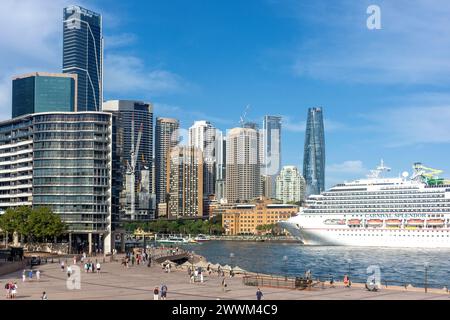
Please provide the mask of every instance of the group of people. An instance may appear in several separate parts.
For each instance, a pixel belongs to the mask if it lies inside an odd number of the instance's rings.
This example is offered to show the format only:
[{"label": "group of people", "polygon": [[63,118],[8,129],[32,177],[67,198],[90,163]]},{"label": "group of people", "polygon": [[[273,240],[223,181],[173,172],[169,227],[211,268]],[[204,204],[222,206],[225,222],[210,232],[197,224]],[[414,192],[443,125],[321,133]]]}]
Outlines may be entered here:
[{"label": "group of people", "polygon": [[121,263],[124,267],[129,268],[131,261],[131,265],[134,266],[135,264],[139,265],[144,264],[148,261],[148,267],[152,266],[151,265],[151,258],[149,254],[145,251],[143,252],[136,253],[132,252],[127,252],[125,257],[123,258]]},{"label": "group of people", "polygon": [[[26,281],[27,271],[25,270],[23,270],[22,275],[22,282],[24,282]],[[32,280],[33,276],[33,270],[29,270],[28,273],[29,280]],[[36,270],[36,278],[39,282],[40,278],[40,270]]]},{"label": "group of people", "polygon": [[163,284],[159,287],[155,287],[153,292],[154,294],[154,300],[160,300],[158,299],[165,300],[167,299],[167,292],[168,290],[167,285]]},{"label": "group of people", "polygon": [[97,272],[97,274],[99,274],[101,270],[101,264],[98,262],[95,264],[89,260],[89,261],[84,264],[84,267],[85,273],[92,273]]},{"label": "group of people", "polygon": [[200,281],[202,284],[204,281],[204,276],[202,268],[200,267],[195,268],[194,266],[188,268],[188,273],[190,281],[190,283],[194,283],[198,281]]},{"label": "group of people", "polygon": [[10,281],[5,284],[6,295],[6,299],[15,299],[17,295],[17,288],[18,290],[17,282],[14,282]]}]

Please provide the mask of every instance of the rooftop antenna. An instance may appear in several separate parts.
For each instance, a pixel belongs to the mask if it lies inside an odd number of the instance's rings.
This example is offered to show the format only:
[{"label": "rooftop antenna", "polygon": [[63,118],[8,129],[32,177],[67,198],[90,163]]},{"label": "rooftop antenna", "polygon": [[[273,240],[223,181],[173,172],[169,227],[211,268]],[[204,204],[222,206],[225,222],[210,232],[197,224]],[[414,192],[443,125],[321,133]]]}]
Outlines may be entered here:
[{"label": "rooftop antenna", "polygon": [[240,118],[240,124],[243,129],[245,124],[245,119],[247,114],[250,107],[250,105],[247,105],[245,108],[245,109],[241,117]]}]

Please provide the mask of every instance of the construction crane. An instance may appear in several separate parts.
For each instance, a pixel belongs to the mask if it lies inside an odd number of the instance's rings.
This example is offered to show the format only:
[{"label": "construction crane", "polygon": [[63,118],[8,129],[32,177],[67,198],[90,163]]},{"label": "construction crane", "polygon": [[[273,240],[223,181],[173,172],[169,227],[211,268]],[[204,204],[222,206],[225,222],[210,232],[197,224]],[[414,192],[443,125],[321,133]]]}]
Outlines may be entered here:
[{"label": "construction crane", "polygon": [[250,105],[247,105],[241,117],[240,118],[240,124],[242,128],[244,127],[245,123],[245,119],[248,111],[250,107]]},{"label": "construction crane", "polygon": [[136,148],[134,142],[134,113],[132,117],[131,128],[131,142],[130,161],[128,164],[126,175],[126,185],[127,191],[130,196],[130,207],[129,212],[131,215],[131,219],[135,219],[135,180],[136,164],[139,152],[140,144],[143,128],[143,124],[141,123],[138,135]]},{"label": "construction crane", "polygon": [[450,184],[450,180],[446,180],[442,178],[439,178],[439,174],[443,173],[443,170],[430,168],[425,166],[421,163],[417,162],[418,163],[414,163],[413,167],[414,171],[413,179],[417,179],[418,178],[420,179],[429,185],[437,185]]}]

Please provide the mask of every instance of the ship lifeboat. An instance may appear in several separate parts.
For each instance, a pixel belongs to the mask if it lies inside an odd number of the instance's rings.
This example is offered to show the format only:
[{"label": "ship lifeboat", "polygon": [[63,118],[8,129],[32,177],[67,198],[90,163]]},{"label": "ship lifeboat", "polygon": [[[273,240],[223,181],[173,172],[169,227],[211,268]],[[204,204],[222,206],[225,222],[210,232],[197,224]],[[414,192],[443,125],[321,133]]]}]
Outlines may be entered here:
[{"label": "ship lifeboat", "polygon": [[402,220],[396,219],[390,219],[386,220],[386,225],[389,226],[398,226],[402,224]]},{"label": "ship lifeboat", "polygon": [[446,222],[442,219],[431,219],[427,221],[427,225],[430,226],[443,226],[445,223]]},{"label": "ship lifeboat", "polygon": [[350,226],[357,226],[361,225],[361,220],[359,219],[350,219],[347,224]]},{"label": "ship lifeboat", "polygon": [[420,219],[410,219],[407,221],[407,225],[412,226],[420,226],[424,224],[424,220]]},{"label": "ship lifeboat", "polygon": [[378,226],[383,225],[383,220],[379,219],[372,219],[367,221],[368,226]]}]

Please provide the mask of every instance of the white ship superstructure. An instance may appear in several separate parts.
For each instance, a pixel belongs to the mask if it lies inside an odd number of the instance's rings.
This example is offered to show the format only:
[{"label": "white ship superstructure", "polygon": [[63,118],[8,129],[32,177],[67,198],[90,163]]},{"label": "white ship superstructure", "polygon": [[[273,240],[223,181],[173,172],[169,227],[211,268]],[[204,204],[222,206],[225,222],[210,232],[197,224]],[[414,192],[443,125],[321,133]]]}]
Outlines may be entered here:
[{"label": "white ship superstructure", "polygon": [[419,163],[414,164],[414,173],[410,179],[405,171],[400,178],[383,178],[381,173],[391,170],[382,163],[367,178],[337,185],[319,195],[311,195],[297,216],[279,224],[293,235],[301,239],[305,245],[379,246],[384,247],[423,247],[431,248],[450,247],[450,182],[436,177],[441,171],[428,168]]}]

